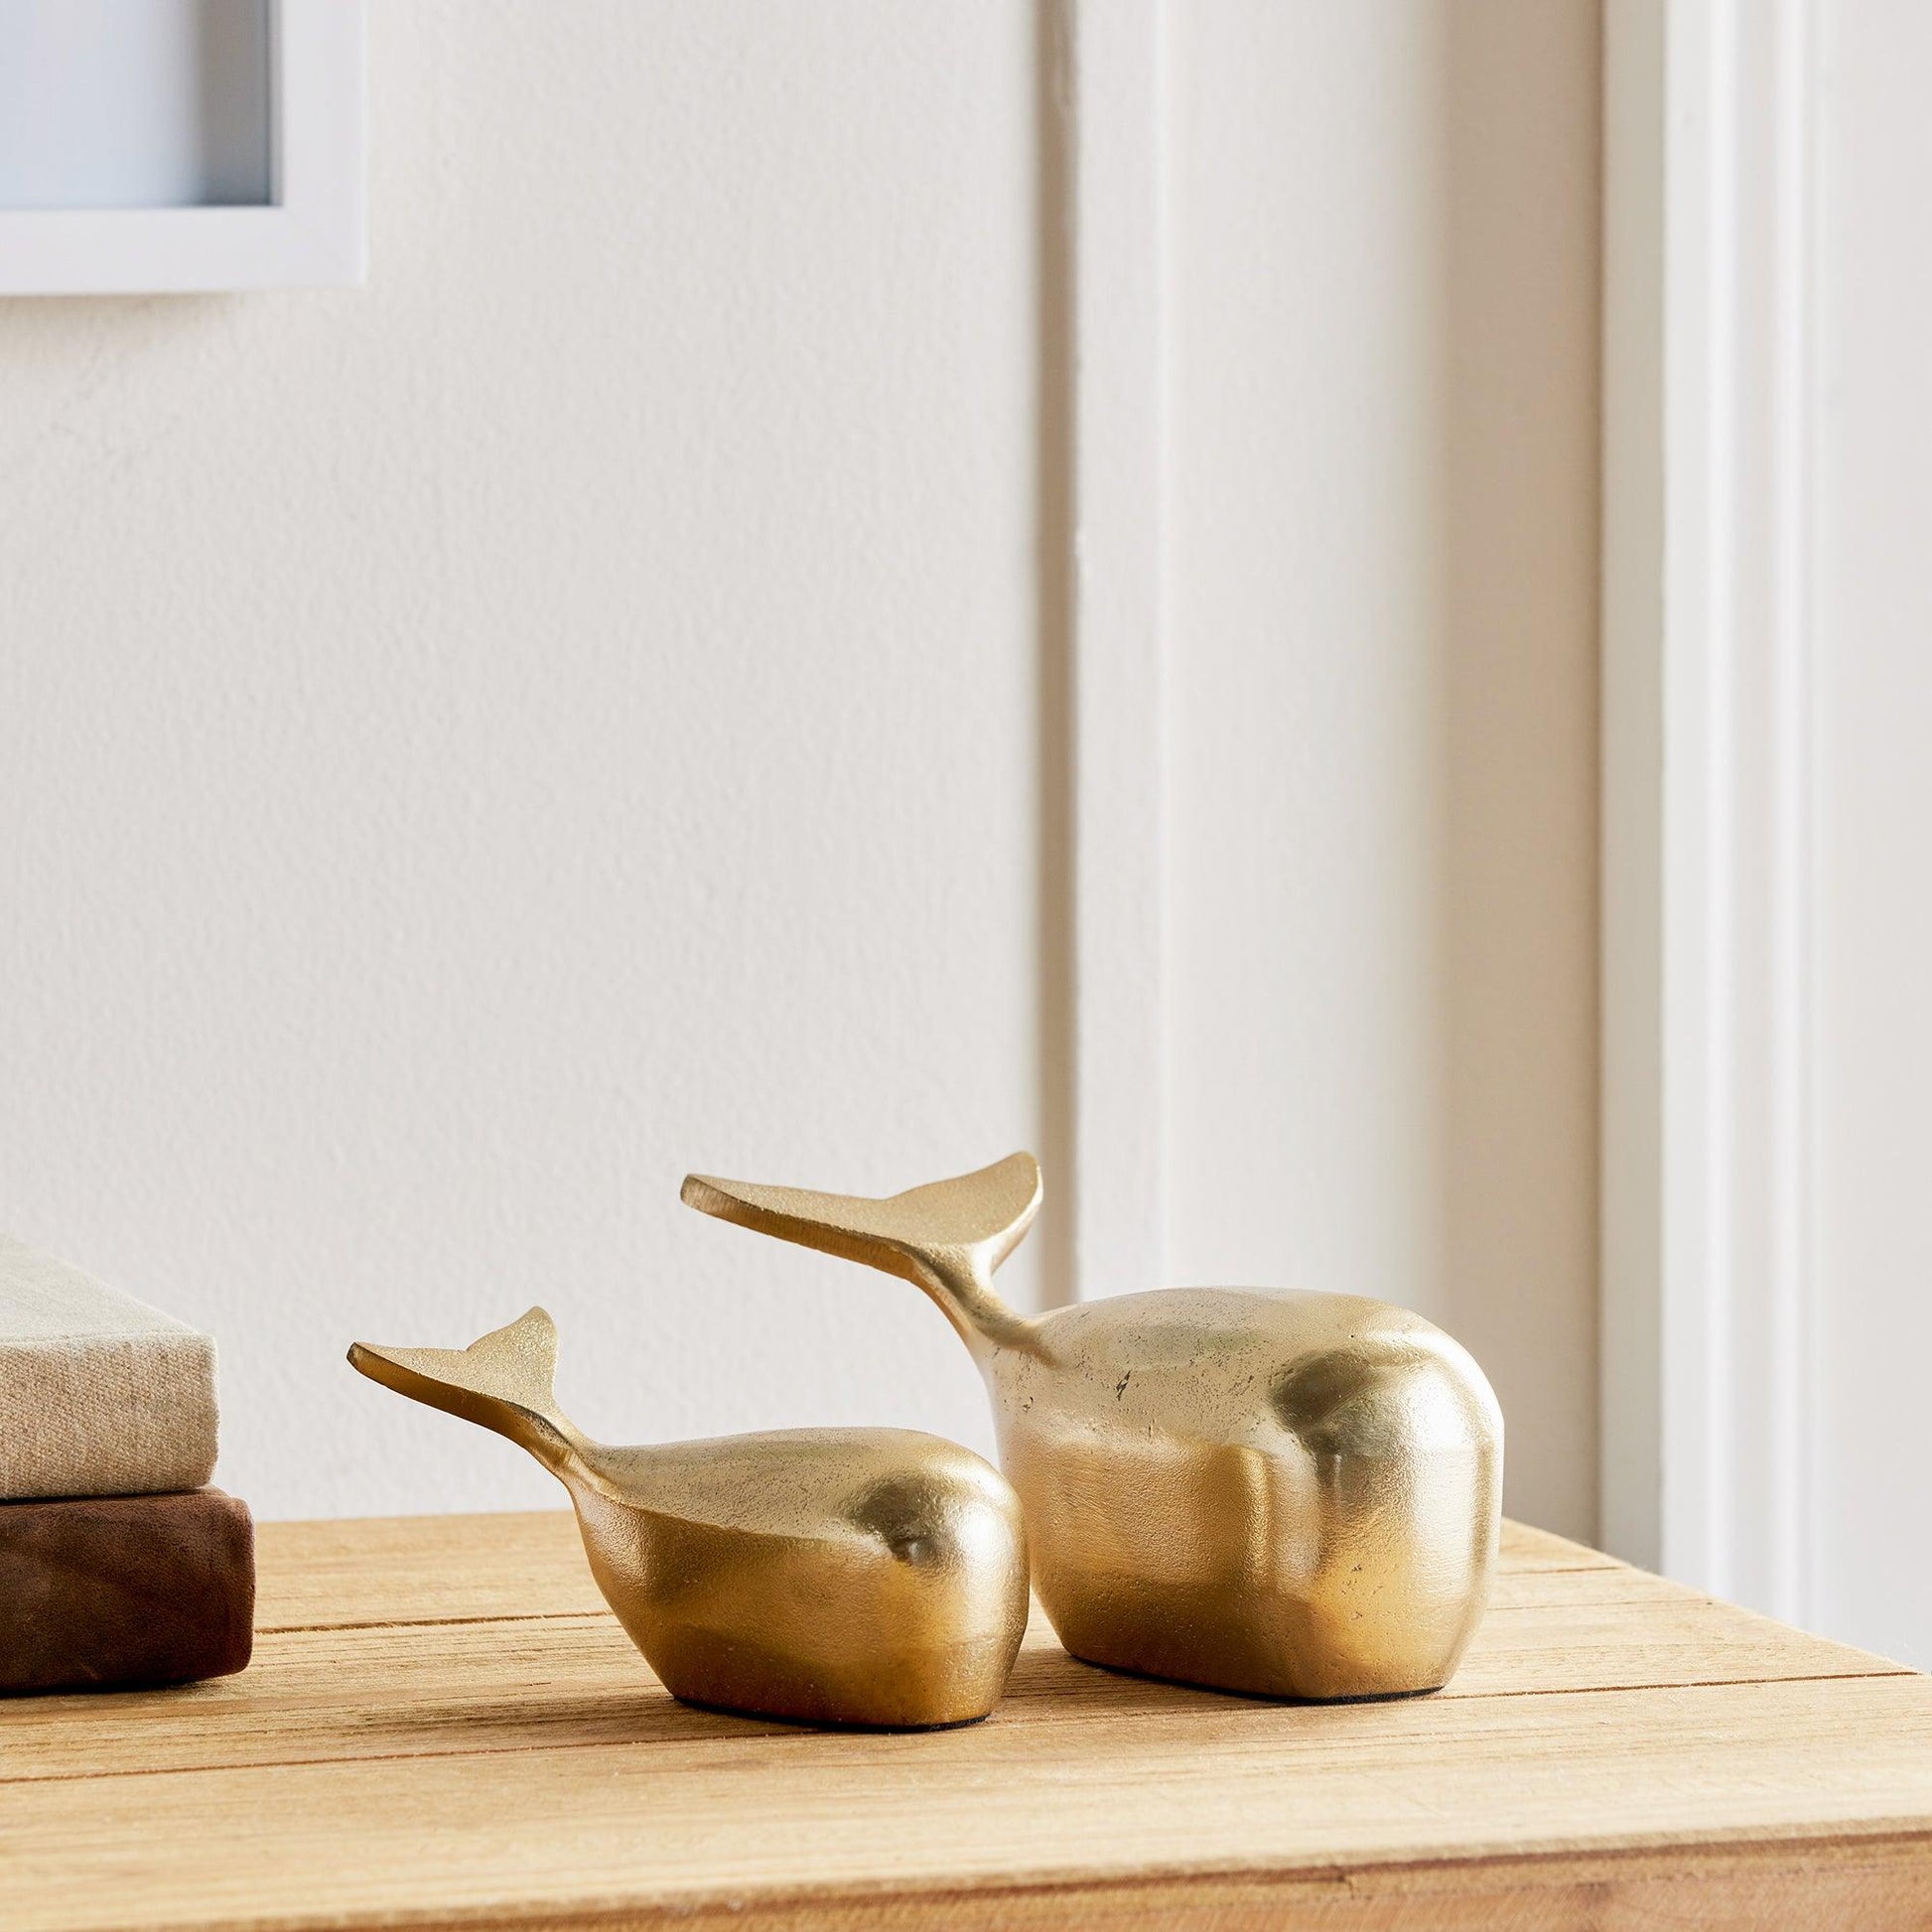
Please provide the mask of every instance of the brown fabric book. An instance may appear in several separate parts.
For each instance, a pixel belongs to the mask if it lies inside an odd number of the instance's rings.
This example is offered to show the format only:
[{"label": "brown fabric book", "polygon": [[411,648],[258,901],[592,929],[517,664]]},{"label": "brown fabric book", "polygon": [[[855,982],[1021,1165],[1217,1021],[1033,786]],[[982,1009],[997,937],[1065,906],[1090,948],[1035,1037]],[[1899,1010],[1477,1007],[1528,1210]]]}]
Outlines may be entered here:
[{"label": "brown fabric book", "polygon": [[0,1692],[136,1688],[224,1675],[243,1669],[251,1655],[254,1585],[253,1524],[246,1505],[216,1488],[182,1493],[0,1503]]}]

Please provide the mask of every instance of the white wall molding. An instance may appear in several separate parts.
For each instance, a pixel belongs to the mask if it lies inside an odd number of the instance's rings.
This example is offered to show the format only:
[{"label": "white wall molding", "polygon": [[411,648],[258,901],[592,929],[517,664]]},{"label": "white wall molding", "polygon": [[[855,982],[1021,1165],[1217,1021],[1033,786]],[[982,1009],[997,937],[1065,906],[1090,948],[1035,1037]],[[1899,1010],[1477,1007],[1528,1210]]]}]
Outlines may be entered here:
[{"label": "white wall molding", "polygon": [[1078,1299],[1161,1285],[1166,1251],[1165,1060],[1163,548],[1164,417],[1162,218],[1165,115],[1162,0],[1072,0],[1067,17],[1072,344],[1072,733],[1073,1025],[1070,1198],[1072,1287]]},{"label": "white wall molding", "polygon": [[1814,1517],[1812,1351],[1810,592],[1812,333],[1806,295],[1813,199],[1814,19],[1808,0],[1643,0],[1606,11],[1604,407],[1602,1527],[1613,1550],[1786,1617],[1807,1617]]}]

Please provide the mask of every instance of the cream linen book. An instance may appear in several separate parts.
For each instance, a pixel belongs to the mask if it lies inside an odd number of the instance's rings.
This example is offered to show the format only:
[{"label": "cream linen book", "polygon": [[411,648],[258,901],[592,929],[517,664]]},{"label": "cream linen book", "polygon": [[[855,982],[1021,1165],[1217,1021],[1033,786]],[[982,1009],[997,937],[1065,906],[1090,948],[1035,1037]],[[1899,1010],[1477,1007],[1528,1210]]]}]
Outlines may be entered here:
[{"label": "cream linen book", "polygon": [[217,1444],[214,1344],[210,1338],[67,1265],[0,1234],[0,1500],[154,1493],[199,1488],[212,1475]]}]

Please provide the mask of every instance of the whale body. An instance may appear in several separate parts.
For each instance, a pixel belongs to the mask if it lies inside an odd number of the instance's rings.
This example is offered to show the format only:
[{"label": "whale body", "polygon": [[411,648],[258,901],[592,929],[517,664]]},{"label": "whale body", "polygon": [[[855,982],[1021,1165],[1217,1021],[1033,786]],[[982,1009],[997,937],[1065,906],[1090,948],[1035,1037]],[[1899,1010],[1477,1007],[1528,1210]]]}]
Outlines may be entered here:
[{"label": "whale body", "polygon": [[823,1725],[914,1728],[963,1723],[987,1716],[1003,1692],[1027,1622],[1029,1573],[1024,1519],[1017,1496],[997,1470],[961,1446],[918,1432],[877,1429],[806,1429],[657,1446],[611,1447],[588,1440],[557,1411],[552,1390],[557,1341],[553,1319],[539,1307],[461,1351],[351,1345],[348,1361],[362,1373],[411,1398],[461,1416],[518,1442],[557,1475],[572,1498],[591,1569],[604,1596],[668,1692],[695,1705]]},{"label": "whale body", "polygon": [[1067,1651],[1091,1663],[1247,1694],[1319,1700],[1415,1694],[1440,1688],[1450,1677],[1485,1607],[1500,1531],[1503,1420],[1482,1370],[1454,1340],[1413,1311],[1359,1297],[1250,1289],[1169,1288],[1021,1316],[993,1293],[992,1273],[1024,1236],[1041,1200],[1037,1163],[1022,1153],[983,1171],[879,1200],[690,1176],[683,1198],[710,1214],[912,1279],[938,1304],[972,1351],[992,1398],[1002,1463],[1026,1507],[1035,1592]]}]

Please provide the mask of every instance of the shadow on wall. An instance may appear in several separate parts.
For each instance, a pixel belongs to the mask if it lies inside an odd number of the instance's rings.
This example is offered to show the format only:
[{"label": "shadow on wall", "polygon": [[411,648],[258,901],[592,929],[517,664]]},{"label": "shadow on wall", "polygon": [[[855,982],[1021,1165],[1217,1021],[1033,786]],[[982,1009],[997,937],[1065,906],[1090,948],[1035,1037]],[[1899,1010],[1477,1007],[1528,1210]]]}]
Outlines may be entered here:
[{"label": "shadow on wall", "polygon": [[1223,0],[1173,14],[1171,639],[1172,1277],[1199,1282],[1270,1282],[1372,1295],[1414,1306],[1463,1340],[1490,1374],[1509,1424],[1506,1507],[1534,1523],[1587,1538],[1595,1520],[1596,538],[1598,23],[1594,7],[1519,0],[1294,9]]},{"label": "shadow on wall", "polygon": [[[1443,727],[1439,882],[1445,1069],[1441,1094],[1445,1320],[1485,1364],[1502,1395],[1518,1452],[1510,1483],[1511,1505],[1534,1518],[1588,1535],[1594,1507],[1573,1480],[1557,1485],[1543,1465],[1592,1472],[1596,1453],[1594,1312],[1579,1320],[1575,1292],[1593,1283],[1596,1230],[1596,681],[1579,662],[1579,598],[1594,595],[1597,544],[1597,92],[1593,71],[1575,75],[1580,15],[1595,9],[1494,4],[1446,10]],[[1546,83],[1567,67],[1584,86]]]},{"label": "shadow on wall", "polygon": [[1037,342],[1035,369],[1037,458],[1035,572],[1037,585],[1037,1018],[1040,1076],[1040,1159],[1049,1183],[1035,1232],[1041,1307],[1061,1306],[1074,1299],[1073,1223],[1058,1201],[1061,1177],[1071,1175],[1073,1157],[1072,1081],[1074,971],[1072,846],[1074,430],[1071,374],[1074,354],[1070,252],[1066,224],[1072,166],[1066,104],[1069,51],[1064,7],[1044,0],[1035,11],[1035,93],[1036,207],[1034,231]]}]

